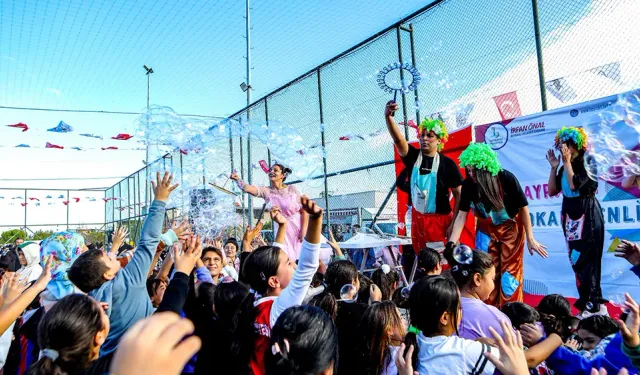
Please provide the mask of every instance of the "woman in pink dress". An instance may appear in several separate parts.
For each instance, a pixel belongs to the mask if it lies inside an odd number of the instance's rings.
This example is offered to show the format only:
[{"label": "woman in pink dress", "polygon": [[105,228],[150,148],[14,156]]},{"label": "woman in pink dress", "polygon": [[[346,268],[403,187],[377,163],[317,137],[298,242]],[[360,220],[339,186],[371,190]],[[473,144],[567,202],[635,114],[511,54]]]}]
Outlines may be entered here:
[{"label": "woman in pink dress", "polygon": [[[285,243],[283,249],[292,261],[297,261],[301,249],[302,241],[307,231],[308,219],[308,215],[302,208],[300,201],[300,192],[293,186],[283,184],[288,175],[292,173],[291,169],[287,168],[280,164],[276,163],[271,168],[268,175],[270,182],[270,186],[258,186],[250,185],[241,180],[239,176],[235,172],[231,174],[230,178],[236,181],[241,189],[245,192],[256,197],[262,198],[273,207],[276,206],[280,208],[282,213],[287,220]],[[278,226],[274,221],[274,231],[277,232]]]}]

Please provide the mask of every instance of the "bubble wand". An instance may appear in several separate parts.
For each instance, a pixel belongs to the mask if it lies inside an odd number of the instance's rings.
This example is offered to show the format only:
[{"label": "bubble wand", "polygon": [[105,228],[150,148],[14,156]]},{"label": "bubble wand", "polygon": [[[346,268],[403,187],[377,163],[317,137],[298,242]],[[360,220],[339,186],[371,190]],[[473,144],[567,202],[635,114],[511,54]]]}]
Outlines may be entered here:
[{"label": "bubble wand", "polygon": [[[397,95],[399,91],[405,93],[416,89],[421,80],[421,76],[418,70],[412,64],[404,63],[395,62],[397,63],[390,64],[382,68],[377,75],[377,81],[380,88],[385,92],[394,93],[393,103],[395,103],[397,99]],[[409,73],[411,80],[408,85],[404,78],[399,82],[390,78],[389,74],[394,71],[398,71],[402,77],[404,72]]]},{"label": "bubble wand", "polygon": [[[228,175],[227,178],[224,183],[223,186],[216,185],[215,183],[211,182],[209,182],[209,184],[218,190],[226,194],[237,196],[241,195],[225,188],[230,178],[230,175]],[[235,172],[235,171],[236,170],[232,171]]]}]

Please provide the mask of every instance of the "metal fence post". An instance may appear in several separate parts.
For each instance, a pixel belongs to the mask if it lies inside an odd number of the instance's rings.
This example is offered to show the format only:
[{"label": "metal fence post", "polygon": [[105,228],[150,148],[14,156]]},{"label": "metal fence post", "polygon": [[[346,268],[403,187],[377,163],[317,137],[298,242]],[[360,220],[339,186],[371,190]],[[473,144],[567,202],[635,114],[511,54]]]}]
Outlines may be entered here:
[{"label": "metal fence post", "polygon": [[541,43],[539,20],[538,7],[538,0],[532,0],[533,19],[534,23],[535,38],[539,80],[542,109],[545,112],[547,109],[546,88],[545,83],[543,55]]},{"label": "metal fence post", "polygon": [[28,235],[27,228],[27,212],[28,196],[27,198],[28,192],[26,188],[24,191],[24,224],[25,236]]},{"label": "metal fence post", "polygon": [[[240,149],[240,178],[242,179],[244,176],[244,167],[243,146],[243,140],[241,135],[240,138],[240,143],[239,141]],[[244,196],[241,191],[240,199],[241,197],[241,206],[243,222],[243,229],[246,228],[247,224],[247,216],[245,215],[245,211]],[[240,120],[238,121],[241,121],[241,117]]]},{"label": "metal fence post", "polygon": [[[267,127],[269,126],[269,118],[268,105],[268,101],[266,97],[265,97],[264,101],[265,111],[265,119]],[[271,166],[271,155],[270,150],[271,149],[267,148],[267,161],[270,168]]]},{"label": "metal fence post", "polygon": [[[403,116],[405,132],[405,139],[408,140],[409,136],[408,130],[409,128],[407,122],[408,121],[406,103],[406,96],[404,92],[402,92],[402,104]],[[399,63],[403,64],[402,42],[401,39],[401,26],[396,27],[398,51]],[[400,68],[400,73],[401,81],[404,82],[404,70]]]},{"label": "metal fence post", "polygon": [[[415,68],[417,64],[415,54],[415,50],[414,29],[413,24],[409,25],[410,44],[412,64]],[[419,124],[421,120],[419,104],[419,98],[418,87],[416,84],[414,91],[415,100],[416,108],[416,122]]]},{"label": "metal fence post", "polygon": [[66,216],[66,229],[69,230],[69,207],[70,193],[68,189],[67,191],[67,195]]},{"label": "metal fence post", "polygon": [[318,97],[319,109],[319,115],[321,127],[321,141],[323,149],[323,160],[324,182],[324,194],[325,206],[327,229],[329,231],[331,231],[331,225],[328,189],[327,166],[325,135],[323,106],[322,95],[321,72],[320,67],[317,70]]},{"label": "metal fence post", "polygon": [[[251,132],[250,129],[247,138],[247,174],[248,184],[251,185],[252,183],[252,175],[251,152]],[[247,194],[248,198],[248,222],[250,226],[253,226],[253,198],[251,194]],[[251,128],[250,124],[251,118],[251,110],[249,107],[247,110],[247,120],[249,128]]]}]

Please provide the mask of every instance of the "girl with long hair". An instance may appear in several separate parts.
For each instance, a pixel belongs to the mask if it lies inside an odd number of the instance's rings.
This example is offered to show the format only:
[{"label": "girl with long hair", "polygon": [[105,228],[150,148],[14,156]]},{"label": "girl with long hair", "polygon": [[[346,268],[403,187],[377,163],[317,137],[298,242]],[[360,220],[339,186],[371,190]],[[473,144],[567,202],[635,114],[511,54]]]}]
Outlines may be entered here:
[{"label": "girl with long hair", "polygon": [[251,252],[244,262],[241,268],[243,279],[253,291],[243,300],[238,313],[237,326],[233,333],[233,339],[231,343],[231,352],[234,362],[238,368],[232,373],[264,375],[264,354],[268,347],[272,328],[283,311],[290,307],[299,305],[303,302],[319,264],[319,254],[323,209],[313,201],[303,196],[300,203],[310,217],[309,226],[296,268],[294,261],[288,257],[286,252],[275,246],[263,246]]},{"label": "girl with long hair", "polygon": [[366,311],[360,323],[359,330],[359,348],[357,357],[359,362],[357,366],[358,373],[364,375],[394,375],[398,372],[395,363],[397,353],[407,333],[398,309],[393,302],[387,301],[383,302],[371,305]]},{"label": "girl with long hair", "polygon": [[601,206],[595,195],[598,188],[598,182],[590,177],[585,167],[585,154],[588,144],[588,137],[582,128],[572,127],[564,127],[557,131],[554,148],[560,151],[563,166],[558,170],[560,162],[553,149],[548,150],[547,158],[551,167],[548,184],[550,196],[562,193],[561,223],[567,244],[569,259],[575,274],[579,297],[574,305],[577,309],[591,313],[607,313],[600,284],[605,231],[604,226],[604,219]]},{"label": "girl with long hair", "polygon": [[523,301],[523,262],[525,238],[531,255],[535,252],[545,258],[547,257],[546,247],[535,240],[528,208],[528,201],[516,177],[510,172],[502,168],[495,152],[487,144],[471,143],[460,156],[460,165],[467,169],[467,177],[462,186],[461,204],[450,240],[455,243],[459,240],[468,213],[471,208],[478,218],[492,220],[487,229],[491,238],[488,249],[497,270],[497,285],[489,301],[493,305],[501,306],[508,302]]},{"label": "girl with long hair", "polygon": [[[287,221],[285,243],[279,245],[287,254],[292,261],[297,261],[300,253],[303,240],[307,230],[309,218],[307,212],[301,207],[301,193],[292,185],[285,185],[286,178],[292,173],[292,170],[279,163],[275,163],[268,172],[270,186],[258,186],[250,185],[241,180],[237,173],[232,173],[230,178],[236,181],[239,187],[245,192],[253,196],[261,198],[274,207],[279,207]],[[278,226],[274,221],[274,232],[277,232]]]}]

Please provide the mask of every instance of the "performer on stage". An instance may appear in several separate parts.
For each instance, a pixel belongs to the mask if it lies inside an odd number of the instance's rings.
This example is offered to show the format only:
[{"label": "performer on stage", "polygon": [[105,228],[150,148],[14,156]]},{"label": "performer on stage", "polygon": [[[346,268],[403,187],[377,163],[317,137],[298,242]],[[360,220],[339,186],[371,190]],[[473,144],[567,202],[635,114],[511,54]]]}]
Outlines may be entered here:
[{"label": "performer on stage", "polygon": [[447,140],[448,136],[445,124],[439,120],[426,119],[419,125],[418,134],[420,149],[410,146],[401,133],[392,115],[398,110],[398,103],[391,101],[386,104],[385,117],[388,130],[408,172],[410,204],[412,208],[411,233],[413,248],[417,254],[424,248],[427,242],[446,242],[445,238],[449,237],[453,228],[453,214],[449,201],[450,193],[454,193],[455,207],[453,211],[457,213],[460,200],[462,177],[458,167],[454,161],[440,153]]},{"label": "performer on stage", "polygon": [[[300,193],[294,186],[283,184],[288,175],[292,173],[292,170],[276,162],[271,168],[268,175],[270,182],[270,186],[258,186],[250,185],[241,180],[237,173],[232,173],[230,178],[236,181],[243,191],[256,197],[262,198],[273,206],[278,206],[287,220],[285,243],[283,249],[294,263],[298,259],[302,244],[302,241],[306,233],[308,222],[308,214],[302,208],[300,201]],[[278,224],[274,222],[274,232],[277,232]]]},{"label": "performer on stage", "polygon": [[486,229],[491,238],[487,251],[492,255],[496,270],[496,287],[487,302],[500,307],[508,302],[523,301],[523,290],[522,292],[524,244],[526,238],[529,251],[532,255],[534,251],[543,257],[547,257],[546,247],[536,241],[533,235],[527,199],[516,177],[509,171],[502,169],[495,152],[486,144],[471,143],[460,156],[460,165],[466,168],[467,176],[462,186],[461,202],[450,240],[454,243],[458,241],[466,221],[468,211],[471,209],[478,218],[491,220]]},{"label": "performer on stage", "polygon": [[547,155],[551,168],[548,184],[550,195],[563,194],[561,218],[562,226],[567,243],[569,258],[575,273],[579,297],[575,304],[577,309],[591,313],[607,313],[600,285],[602,260],[605,234],[604,225],[604,219],[601,207],[595,195],[598,187],[598,182],[590,179],[584,165],[584,156],[587,146],[587,136],[582,128],[572,127],[564,127],[557,132],[555,140],[555,148],[560,151],[563,165],[558,172],[560,162],[553,149],[548,150]]}]

